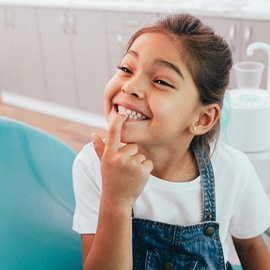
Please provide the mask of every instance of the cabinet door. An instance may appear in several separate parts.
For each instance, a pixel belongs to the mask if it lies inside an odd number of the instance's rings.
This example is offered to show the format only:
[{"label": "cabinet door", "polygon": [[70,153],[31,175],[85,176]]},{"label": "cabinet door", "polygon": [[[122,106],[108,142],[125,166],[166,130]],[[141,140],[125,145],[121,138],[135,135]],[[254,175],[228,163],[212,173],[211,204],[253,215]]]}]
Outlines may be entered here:
[{"label": "cabinet door", "polygon": [[104,88],[109,79],[109,75],[108,62],[106,33],[104,13],[103,12],[87,10],[78,10],[72,12],[71,16],[73,24],[73,45],[75,69],[76,74],[79,98],[79,105],[81,109],[95,113],[104,114],[103,105],[103,96]]},{"label": "cabinet door", "polygon": [[15,62],[16,60],[14,54],[12,35],[12,25],[8,22],[11,15],[10,11],[8,11],[6,7],[0,7],[0,41],[1,39],[0,46],[0,90],[5,90],[9,91],[18,92],[19,88],[17,84],[17,75]]},{"label": "cabinet door", "polygon": [[241,52],[241,57],[243,61],[257,61],[262,62],[265,66],[265,67],[262,78],[261,87],[262,88],[266,89],[267,85],[267,72],[269,67],[268,66],[268,58],[266,52],[262,50],[258,50],[254,51],[254,55],[251,57],[246,55],[246,49],[248,45],[254,42],[264,42],[270,45],[270,26],[269,21],[266,21],[244,20],[242,24],[242,41],[240,46]]},{"label": "cabinet door", "polygon": [[11,18],[11,28],[14,50],[16,61],[16,67],[20,89],[19,92],[23,95],[44,100],[48,99],[47,93],[46,93],[43,69],[41,58],[41,54],[38,39],[35,17],[34,10],[31,8],[24,8],[14,7],[9,9],[13,11],[13,18]]},{"label": "cabinet door", "polygon": [[50,101],[56,103],[73,107],[78,107],[78,102],[76,92],[74,72],[73,70],[74,66],[71,54],[71,44],[72,40],[70,35],[72,35],[68,25],[68,14],[65,10],[59,9],[41,8],[37,10],[37,20],[38,22],[44,63],[45,69],[45,75]]},{"label": "cabinet door", "polygon": [[118,12],[111,12],[106,12],[106,24],[108,39],[108,47],[110,58],[110,77],[116,72],[116,67],[119,63],[122,57],[126,47],[128,41],[133,34],[140,28],[157,20],[159,15],[150,13]]},{"label": "cabinet door", "polygon": [[[203,22],[211,27],[215,30],[215,32],[221,36],[227,41],[231,48],[232,52],[233,61],[236,62],[240,61],[241,57],[241,53],[239,51],[239,37],[241,29],[240,26],[241,25],[239,20],[228,19],[224,18],[200,17],[202,21]],[[233,70],[231,70],[230,83],[228,89],[231,89],[236,87],[236,78]]]}]

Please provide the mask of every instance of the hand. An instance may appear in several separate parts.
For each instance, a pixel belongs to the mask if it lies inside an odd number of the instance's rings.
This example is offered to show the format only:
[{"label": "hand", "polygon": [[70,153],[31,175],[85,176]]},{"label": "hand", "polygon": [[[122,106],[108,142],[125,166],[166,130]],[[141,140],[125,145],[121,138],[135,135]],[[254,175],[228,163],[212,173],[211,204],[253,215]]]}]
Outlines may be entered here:
[{"label": "hand", "polygon": [[121,133],[122,127],[127,117],[126,115],[117,114],[112,123],[109,130],[107,139],[105,144],[97,134],[92,134],[95,150],[101,162],[102,186],[102,195],[107,197],[108,201],[114,202],[116,201],[122,204],[126,204],[130,207],[132,207],[136,199],[142,192],[153,169],[152,161],[148,160],[143,154],[138,153],[138,145],[132,143],[121,146]]}]

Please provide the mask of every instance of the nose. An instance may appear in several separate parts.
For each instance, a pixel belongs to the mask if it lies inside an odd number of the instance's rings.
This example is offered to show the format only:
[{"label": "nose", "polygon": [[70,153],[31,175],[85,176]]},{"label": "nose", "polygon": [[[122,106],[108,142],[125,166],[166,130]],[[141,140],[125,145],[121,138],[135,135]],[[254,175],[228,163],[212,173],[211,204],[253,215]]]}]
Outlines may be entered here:
[{"label": "nose", "polygon": [[139,98],[144,98],[145,92],[145,83],[141,80],[143,79],[137,78],[132,78],[134,79],[130,80],[123,85],[121,90],[125,93],[132,96]]}]

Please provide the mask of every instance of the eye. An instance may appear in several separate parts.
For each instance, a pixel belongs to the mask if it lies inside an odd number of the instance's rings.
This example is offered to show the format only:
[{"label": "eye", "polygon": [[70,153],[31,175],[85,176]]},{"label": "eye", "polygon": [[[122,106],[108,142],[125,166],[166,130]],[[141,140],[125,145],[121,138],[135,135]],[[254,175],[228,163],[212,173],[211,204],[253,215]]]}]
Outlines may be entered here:
[{"label": "eye", "polygon": [[173,88],[174,88],[173,85],[170,84],[162,80],[158,79],[154,81],[155,83],[166,86]]},{"label": "eye", "polygon": [[121,70],[126,73],[132,74],[132,71],[131,71],[127,68],[123,66],[117,66],[118,69]]}]

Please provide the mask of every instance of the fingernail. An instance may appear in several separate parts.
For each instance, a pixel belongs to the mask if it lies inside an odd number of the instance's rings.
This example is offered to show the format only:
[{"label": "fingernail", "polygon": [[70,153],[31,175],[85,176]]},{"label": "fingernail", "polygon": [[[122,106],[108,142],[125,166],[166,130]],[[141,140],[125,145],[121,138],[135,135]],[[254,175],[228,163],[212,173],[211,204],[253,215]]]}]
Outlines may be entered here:
[{"label": "fingernail", "polygon": [[120,110],[119,114],[125,116],[125,120],[127,120],[128,116],[129,115],[124,112],[121,112]]},{"label": "fingernail", "polygon": [[120,110],[118,113],[119,114],[127,116],[127,113]]}]

